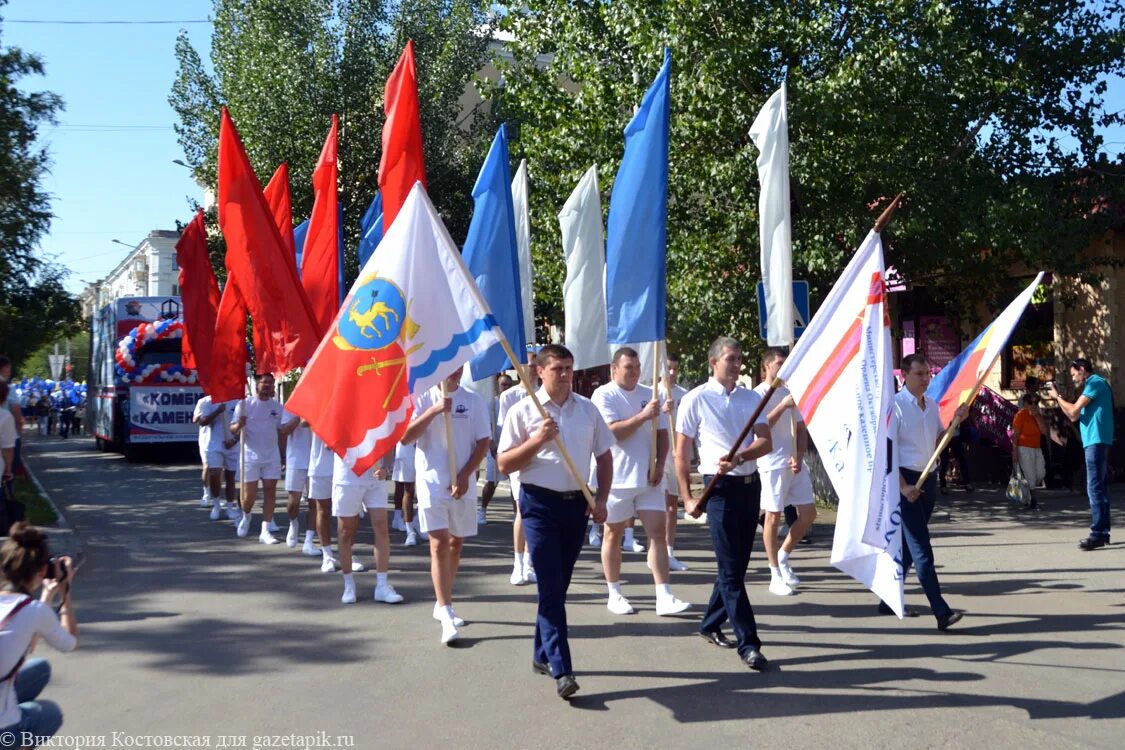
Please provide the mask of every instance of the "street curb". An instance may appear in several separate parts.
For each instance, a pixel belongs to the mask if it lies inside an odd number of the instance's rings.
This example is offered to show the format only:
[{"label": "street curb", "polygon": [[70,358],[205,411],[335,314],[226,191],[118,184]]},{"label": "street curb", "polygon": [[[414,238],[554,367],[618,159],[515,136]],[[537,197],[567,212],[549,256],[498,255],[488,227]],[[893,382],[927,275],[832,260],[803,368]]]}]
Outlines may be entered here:
[{"label": "street curb", "polygon": [[48,528],[63,532],[67,536],[73,538],[76,549],[66,551],[72,555],[78,565],[85,556],[85,544],[82,538],[70,523],[60,507],[55,502],[39,480],[28,461],[28,455],[24,453],[22,463],[23,469],[35,487],[37,491],[46,501],[55,513],[57,517],[54,525]]}]

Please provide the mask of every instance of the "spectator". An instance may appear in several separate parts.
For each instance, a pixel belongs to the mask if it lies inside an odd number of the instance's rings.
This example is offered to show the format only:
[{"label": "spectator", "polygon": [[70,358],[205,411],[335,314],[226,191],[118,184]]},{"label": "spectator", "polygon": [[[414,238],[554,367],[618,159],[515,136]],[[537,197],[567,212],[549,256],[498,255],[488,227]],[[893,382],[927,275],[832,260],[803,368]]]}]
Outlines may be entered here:
[{"label": "spectator", "polygon": [[1026,393],[1021,400],[1022,407],[1012,420],[1013,462],[1018,465],[1024,477],[1028,481],[1031,492],[1029,507],[1033,509],[1039,508],[1034,490],[1045,480],[1046,470],[1044,456],[1041,448],[1042,436],[1049,433],[1048,426],[1039,406],[1039,396],[1034,393]]}]

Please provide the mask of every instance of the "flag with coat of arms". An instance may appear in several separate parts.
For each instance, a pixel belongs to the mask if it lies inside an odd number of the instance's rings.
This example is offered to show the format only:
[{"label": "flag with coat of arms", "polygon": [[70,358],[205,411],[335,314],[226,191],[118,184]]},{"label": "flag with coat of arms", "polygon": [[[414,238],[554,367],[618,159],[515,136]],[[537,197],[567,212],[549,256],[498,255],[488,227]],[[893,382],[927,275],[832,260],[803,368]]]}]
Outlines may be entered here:
[{"label": "flag with coat of arms", "polygon": [[380,244],[359,275],[286,405],[289,410],[305,419],[316,434],[358,475],[368,470],[399,441],[412,415],[412,397],[438,384],[454,370],[498,342],[498,326],[420,182],[415,184]]}]

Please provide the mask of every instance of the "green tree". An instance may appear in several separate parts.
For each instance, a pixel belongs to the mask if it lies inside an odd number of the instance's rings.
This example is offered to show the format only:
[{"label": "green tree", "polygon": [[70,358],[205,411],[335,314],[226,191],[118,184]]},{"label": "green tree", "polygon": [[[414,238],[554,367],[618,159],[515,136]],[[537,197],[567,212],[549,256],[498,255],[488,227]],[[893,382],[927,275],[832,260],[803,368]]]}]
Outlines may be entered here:
[{"label": "green tree", "polygon": [[88,331],[82,330],[70,336],[61,336],[45,343],[28,356],[18,374],[22,376],[30,377],[51,378],[51,373],[49,356],[55,353],[56,345],[60,354],[66,354],[68,343],[70,355],[69,362],[72,367],[69,373],[70,378],[76,382],[86,381],[89,367],[89,354],[90,340]]},{"label": "green tree", "polygon": [[23,359],[46,339],[72,327],[79,319],[77,300],[62,287],[66,272],[60,267],[43,259],[38,251],[39,240],[51,224],[50,195],[43,189],[42,179],[49,167],[49,154],[39,141],[39,128],[45,124],[54,124],[56,115],[62,108],[62,100],[51,92],[24,92],[16,85],[24,77],[44,74],[44,65],[41,59],[18,48],[0,48],[0,351],[11,358],[18,368]]},{"label": "green tree", "polygon": [[503,111],[521,123],[521,147],[533,170],[532,212],[538,312],[559,320],[563,269],[556,212],[589,163],[598,163],[605,206],[623,149],[622,128],[660,65],[662,47],[673,51],[668,258],[669,339],[672,349],[682,349],[693,372],[702,372],[702,343],[723,332],[758,341],[754,282],[759,278],[756,151],[747,133],[754,117],[787,73],[788,87],[795,278],[809,278],[821,298],[890,197],[903,190],[908,198],[884,234],[887,262],[955,309],[972,310],[971,301],[996,299],[1011,268],[1022,266],[1064,273],[1089,273],[1092,266],[1078,254],[1108,226],[1110,212],[1096,210],[1107,197],[1122,198],[1122,172],[1106,162],[1095,129],[1125,122],[1103,106],[1107,78],[1124,70],[1123,3],[1050,0],[962,3],[916,0],[719,2],[715,0],[536,0],[513,6],[500,25],[513,35],[510,60],[496,60],[504,73]]},{"label": "green tree", "polygon": [[[429,190],[456,238],[465,234],[471,205],[470,189],[489,137],[486,117],[461,118],[460,99],[486,58],[490,17],[485,3],[460,0],[215,0],[211,59],[213,75],[183,33],[177,41],[175,52],[179,67],[169,100],[178,116],[177,134],[198,181],[213,188],[216,183],[216,155],[220,105],[226,104],[239,128],[252,163],[264,185],[280,161],[289,162],[295,221],[307,216],[312,208],[311,176],[333,113],[340,114],[340,200],[343,207],[347,247],[355,248],[360,217],[376,193],[380,154],[385,81],[409,38],[415,41]],[[346,255],[354,271],[354,252]]]}]

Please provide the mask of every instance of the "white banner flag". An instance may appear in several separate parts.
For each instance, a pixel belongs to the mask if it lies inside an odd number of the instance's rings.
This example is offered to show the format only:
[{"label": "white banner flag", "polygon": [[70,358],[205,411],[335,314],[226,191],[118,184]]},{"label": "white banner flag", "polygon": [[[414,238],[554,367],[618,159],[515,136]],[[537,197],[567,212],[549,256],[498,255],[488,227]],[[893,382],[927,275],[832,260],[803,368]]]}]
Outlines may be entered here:
[{"label": "white banner flag", "polygon": [[590,166],[558,214],[567,271],[563,287],[565,321],[564,328],[564,343],[574,356],[574,369],[579,370],[606,364],[610,361],[607,345],[607,313],[605,293],[605,254],[600,197],[598,186],[596,166]]},{"label": "white banner flag", "polygon": [[533,344],[536,338],[533,299],[533,274],[530,245],[529,192],[529,182],[526,158],[521,162],[513,179],[511,189],[512,193],[517,250],[518,254],[522,310],[525,332],[526,344]]},{"label": "white banner flag", "polygon": [[789,148],[786,111],[787,103],[786,83],[768,99],[750,129],[750,135],[759,151],[757,162],[760,186],[759,208],[761,271],[766,297],[766,327],[767,341],[770,346],[790,346],[794,339],[794,307],[792,287],[792,260],[789,169]]},{"label": "white banner flag", "polygon": [[872,230],[852,259],[787,359],[778,375],[790,388],[840,501],[830,563],[867,586],[901,617],[903,610],[903,575],[901,557],[897,454],[888,430],[895,392],[889,325],[887,315],[883,255],[880,235]]}]

